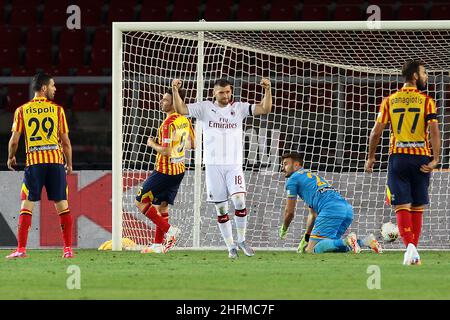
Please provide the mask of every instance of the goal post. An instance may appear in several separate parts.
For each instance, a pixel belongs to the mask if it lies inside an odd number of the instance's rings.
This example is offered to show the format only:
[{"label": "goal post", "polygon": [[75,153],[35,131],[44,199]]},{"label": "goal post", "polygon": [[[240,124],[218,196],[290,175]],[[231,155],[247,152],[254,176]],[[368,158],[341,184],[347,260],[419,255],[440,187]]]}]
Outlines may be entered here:
[{"label": "goal post", "polygon": [[[300,151],[304,156],[305,167],[317,171],[333,184],[353,205],[355,214],[351,230],[362,236],[371,232],[377,235],[383,223],[396,218],[384,201],[388,154],[388,130],[384,132],[377,154],[376,171],[370,175],[364,172],[368,138],[382,99],[403,85],[400,70],[404,61],[413,58],[424,60],[429,76],[427,91],[436,101],[442,137],[441,169],[433,173],[430,189],[430,207],[424,214],[422,247],[432,249],[450,249],[450,220],[447,213],[449,200],[450,115],[445,106],[450,102],[450,20],[432,21],[380,21],[377,28],[373,21],[315,22],[113,22],[113,154],[112,227],[113,250],[121,250],[121,238],[129,238],[140,246],[150,245],[154,234],[154,225],[134,207],[134,198],[138,189],[153,168],[155,155],[146,145],[147,138],[155,135],[164,118],[158,102],[175,77],[181,79],[187,91],[186,103],[212,99],[212,84],[215,79],[226,77],[233,82],[234,99],[253,103],[260,102],[263,93],[259,83],[263,76],[272,79],[273,111],[267,116],[249,117],[244,121],[244,172],[246,177],[249,218],[247,238],[256,249],[295,249],[305,229],[306,216],[300,203],[286,241],[278,240],[278,228],[282,221],[285,179],[281,172],[280,157],[286,151]],[[197,148],[186,155],[186,173],[174,205],[169,208],[169,222],[182,228],[182,237],[179,246],[183,248],[208,249],[224,247],[217,225],[214,207],[206,202],[202,156],[201,121],[194,121]],[[387,246],[393,249],[402,247],[398,241]]]}]

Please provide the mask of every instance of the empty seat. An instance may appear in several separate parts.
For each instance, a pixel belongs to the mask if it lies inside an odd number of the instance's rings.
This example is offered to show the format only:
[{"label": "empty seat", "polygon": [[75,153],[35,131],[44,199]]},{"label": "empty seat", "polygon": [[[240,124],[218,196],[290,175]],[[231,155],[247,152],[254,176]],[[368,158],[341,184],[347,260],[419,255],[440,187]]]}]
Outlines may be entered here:
[{"label": "empty seat", "polygon": [[110,5],[107,14],[108,16],[107,21],[109,24],[115,21],[135,21],[135,7],[130,3],[126,2],[119,6],[116,6]]},{"label": "empty seat", "polygon": [[22,36],[20,28],[16,27],[11,27],[1,26],[0,29],[0,35],[1,33],[0,42],[0,48],[18,48],[21,44],[21,40]]},{"label": "empty seat", "polygon": [[82,27],[104,25],[104,12],[103,5],[99,5],[94,3],[93,4],[92,1],[84,3],[78,4],[77,4],[80,8],[82,14],[81,15],[81,23]]},{"label": "empty seat", "polygon": [[168,1],[166,0],[159,1],[147,0],[143,0],[139,15],[141,21],[167,21],[167,17],[168,13],[167,6]]},{"label": "empty seat", "polygon": [[67,9],[68,5],[60,6],[54,6],[46,4],[43,13],[42,19],[40,24],[44,26],[63,27],[65,27],[67,23],[67,19],[69,18],[69,14],[67,13]]},{"label": "empty seat", "polygon": [[200,0],[175,0],[174,3],[171,18],[172,21],[198,21],[199,17],[199,10]]},{"label": "empty seat", "polygon": [[269,15],[269,19],[273,21],[293,21],[297,19],[297,15],[298,7],[297,9],[298,1],[296,0],[290,0],[286,1],[283,1],[279,3],[275,1],[272,2],[271,9]]},{"label": "empty seat", "polygon": [[44,11],[51,8],[57,8],[66,10],[68,6],[72,4],[76,4],[76,1],[66,0],[43,0],[44,7]]},{"label": "empty seat", "polygon": [[[340,6],[355,5],[361,5],[362,1],[363,2],[365,1],[355,0],[340,0],[338,1],[334,1],[336,2],[336,6]],[[385,0],[379,0],[381,1],[376,1],[376,3],[381,3]],[[391,2],[393,1],[391,0],[390,0]]]},{"label": "empty seat", "polygon": [[81,66],[76,68],[76,75],[79,76],[100,76],[104,74],[100,71],[102,70],[95,70],[93,69],[89,66]]},{"label": "empty seat", "polygon": [[103,27],[101,27],[96,29],[94,36],[93,44],[92,46],[97,49],[104,48],[111,48],[112,50],[112,35],[111,28]]},{"label": "empty seat", "polygon": [[361,7],[358,5],[338,5],[335,10],[334,15],[334,20],[339,21],[356,21],[354,20],[360,21],[362,18],[362,14]]},{"label": "empty seat", "polygon": [[77,85],[75,88],[73,97],[72,102],[72,111],[98,111],[100,108],[100,93],[101,85],[93,84],[88,85]]},{"label": "empty seat", "polygon": [[80,68],[86,64],[85,57],[85,52],[84,47],[70,47],[68,48],[61,48],[58,55],[58,68],[65,71],[72,69]]},{"label": "empty seat", "polygon": [[98,73],[102,74],[105,68],[112,68],[112,55],[111,50],[104,48],[93,48],[92,52],[91,53],[91,58],[90,67]]},{"label": "empty seat", "polygon": [[303,5],[306,6],[312,6],[310,5],[317,6],[328,6],[332,4],[333,2],[333,0],[303,0]]},{"label": "empty seat", "polygon": [[445,20],[449,19],[450,15],[450,4],[433,4],[430,14],[430,19],[435,20]]},{"label": "empty seat", "polygon": [[67,76],[72,75],[68,70],[59,68],[59,66],[53,66],[48,70],[43,70],[45,71],[51,75],[51,76],[56,77],[63,76]]},{"label": "empty seat", "polygon": [[[13,7],[24,6],[24,0],[6,0],[5,3],[9,2],[9,4]],[[40,5],[41,1],[41,0],[26,0],[27,6],[36,8],[36,7]]]},{"label": "empty seat", "polygon": [[8,67],[12,68],[18,66],[20,62],[19,59],[19,52],[16,48],[12,47],[10,48],[0,48],[0,65],[3,67]]},{"label": "empty seat", "polygon": [[33,26],[37,25],[37,11],[35,6],[26,5],[12,5],[10,14],[9,25],[20,26]]},{"label": "empty seat", "polygon": [[49,27],[29,27],[26,33],[27,39],[26,44],[28,49],[34,49],[51,50],[53,43],[52,29]]},{"label": "empty seat", "polygon": [[[123,6],[124,2],[123,0],[108,0],[109,8],[114,7],[118,7]],[[135,2],[141,2],[138,0],[129,0],[125,2],[130,6],[134,6],[138,3]]]},{"label": "empty seat", "polygon": [[423,5],[401,5],[398,9],[398,19],[401,20],[421,20],[425,19],[425,9]]},{"label": "empty seat", "polygon": [[51,68],[54,64],[51,50],[47,50],[41,49],[37,48],[39,49],[27,49],[25,55],[25,66],[28,68],[38,68],[47,69]]},{"label": "empty seat", "polygon": [[85,29],[78,29],[70,30],[66,28],[63,28],[59,36],[59,46],[61,49],[66,48],[82,47],[86,46],[87,42]]},{"label": "empty seat", "polygon": [[203,14],[203,18],[207,21],[226,21],[230,20],[233,8],[233,0],[225,0],[218,2],[211,0],[207,0],[205,10]]},{"label": "empty seat", "polygon": [[71,85],[64,83],[59,83],[57,79],[56,78],[55,83],[56,91],[54,99],[54,102],[66,108],[71,106],[71,102],[73,93],[73,88]]},{"label": "empty seat", "polygon": [[382,20],[395,20],[396,18],[396,11],[394,5],[390,4],[380,4],[379,7],[380,7],[381,17]]},{"label": "empty seat", "polygon": [[318,21],[327,20],[328,18],[328,6],[324,5],[310,5],[306,6],[305,4],[302,9],[301,17],[302,19],[300,20],[309,21]]},{"label": "empty seat", "polygon": [[236,19],[236,20],[241,21],[257,21],[262,20],[264,19],[263,10],[264,6],[266,5],[266,1],[248,0],[242,0],[240,1],[239,2],[239,6],[237,10]]},{"label": "empty seat", "polygon": [[5,103],[4,107],[5,111],[12,112],[18,107],[29,101],[31,99],[30,94],[30,88],[28,84],[10,84],[7,88]]},{"label": "empty seat", "polygon": [[30,69],[27,68],[23,66],[16,65],[12,67],[10,67],[10,76],[20,77],[24,77],[26,76],[31,77],[35,75],[35,73],[36,73],[34,68]]}]

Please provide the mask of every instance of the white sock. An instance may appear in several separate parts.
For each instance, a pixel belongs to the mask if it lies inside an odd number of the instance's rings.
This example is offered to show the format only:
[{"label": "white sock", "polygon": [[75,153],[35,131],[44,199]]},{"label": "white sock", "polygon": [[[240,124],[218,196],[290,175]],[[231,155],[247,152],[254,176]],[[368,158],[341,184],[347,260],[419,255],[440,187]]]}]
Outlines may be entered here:
[{"label": "white sock", "polygon": [[234,242],[233,238],[231,221],[229,219],[227,222],[223,223],[218,223],[219,228],[226,245],[229,251],[233,246],[234,248]]},{"label": "white sock", "polygon": [[237,240],[239,243],[245,241],[246,230],[247,226],[247,215],[243,217],[235,216],[234,215],[234,220],[236,225],[237,235]]}]

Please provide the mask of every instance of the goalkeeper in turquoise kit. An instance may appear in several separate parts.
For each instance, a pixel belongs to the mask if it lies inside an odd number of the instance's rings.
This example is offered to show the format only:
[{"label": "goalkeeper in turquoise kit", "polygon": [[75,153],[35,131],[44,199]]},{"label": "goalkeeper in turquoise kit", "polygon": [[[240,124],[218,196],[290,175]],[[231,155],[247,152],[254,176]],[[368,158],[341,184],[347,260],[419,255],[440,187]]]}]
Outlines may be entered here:
[{"label": "goalkeeper in turquoise kit", "polygon": [[327,181],[308,170],[303,168],[301,155],[297,153],[290,153],[282,156],[283,170],[287,179],[286,186],[287,195],[286,206],[284,216],[284,222],[280,229],[279,235],[281,239],[285,239],[288,228],[294,216],[298,196],[309,206],[309,213],[306,226],[306,231],[298,248],[298,252],[318,253],[333,252],[347,252],[351,250],[355,253],[359,253],[362,247],[369,247],[375,252],[379,253],[383,250],[373,234],[368,235],[363,241],[358,240],[355,233],[349,233],[347,237],[343,238],[342,237],[352,222],[353,218],[353,208]]}]

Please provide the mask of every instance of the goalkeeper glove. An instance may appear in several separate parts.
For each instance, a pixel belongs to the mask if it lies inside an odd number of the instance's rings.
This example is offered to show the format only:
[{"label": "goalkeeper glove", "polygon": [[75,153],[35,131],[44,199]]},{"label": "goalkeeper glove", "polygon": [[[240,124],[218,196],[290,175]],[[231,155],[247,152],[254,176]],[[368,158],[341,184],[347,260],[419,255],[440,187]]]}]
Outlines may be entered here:
[{"label": "goalkeeper glove", "polygon": [[309,240],[310,236],[310,234],[305,233],[298,247],[297,252],[300,253],[304,253],[307,245],[308,245]]},{"label": "goalkeeper glove", "polygon": [[283,239],[284,240],[287,234],[287,228],[285,228],[284,224],[280,227],[279,234],[280,239]]}]

